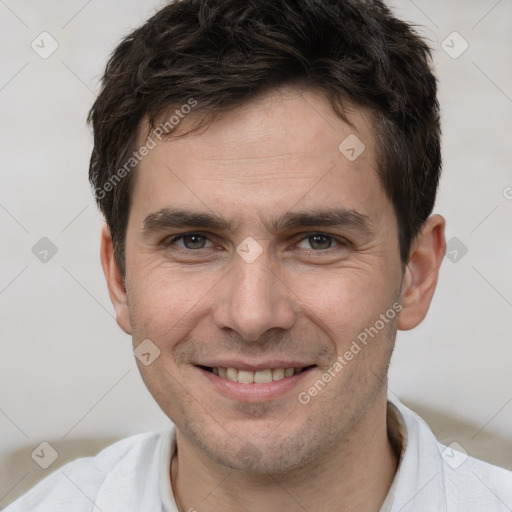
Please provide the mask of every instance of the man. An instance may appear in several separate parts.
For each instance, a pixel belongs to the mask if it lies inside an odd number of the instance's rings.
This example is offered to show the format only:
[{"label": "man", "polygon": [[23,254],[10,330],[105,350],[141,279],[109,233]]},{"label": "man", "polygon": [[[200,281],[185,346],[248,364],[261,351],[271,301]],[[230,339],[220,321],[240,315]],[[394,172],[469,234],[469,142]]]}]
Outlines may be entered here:
[{"label": "man", "polygon": [[387,393],[387,372],[397,330],[413,329],[426,317],[445,250],[443,217],[432,214],[441,169],[438,102],[427,46],[408,25],[396,19],[381,2],[357,0],[177,1],[168,5],[121,43],[107,64],[102,90],[89,115],[95,135],[89,175],[106,222],[102,233],[101,260],[119,326],[131,335],[142,377],[160,407],[176,425],[172,432],[143,434],[117,442],[93,458],[75,461],[61,468],[6,510],[10,511],[266,511],[504,511],[512,509],[512,475],[508,472],[469,457],[456,468],[446,463],[445,451],[419,417]]}]

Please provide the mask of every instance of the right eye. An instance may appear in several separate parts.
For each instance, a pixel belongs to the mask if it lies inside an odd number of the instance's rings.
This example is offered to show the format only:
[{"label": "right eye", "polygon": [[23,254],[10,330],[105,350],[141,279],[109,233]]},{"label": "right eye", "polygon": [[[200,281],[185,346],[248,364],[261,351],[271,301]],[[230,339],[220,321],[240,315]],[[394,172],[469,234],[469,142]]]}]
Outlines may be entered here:
[{"label": "right eye", "polygon": [[[174,237],[166,243],[167,248],[168,247],[173,244],[174,244],[183,249],[192,250],[197,250],[213,246],[212,242],[205,236],[201,234],[197,233],[185,233]],[[209,242],[209,246],[206,244]]]}]

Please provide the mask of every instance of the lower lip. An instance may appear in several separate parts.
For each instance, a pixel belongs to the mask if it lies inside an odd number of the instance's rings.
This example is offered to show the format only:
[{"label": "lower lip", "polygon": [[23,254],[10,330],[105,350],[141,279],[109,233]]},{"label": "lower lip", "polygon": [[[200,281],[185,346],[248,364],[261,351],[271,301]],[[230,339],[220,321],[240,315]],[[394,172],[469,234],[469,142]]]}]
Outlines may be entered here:
[{"label": "lower lip", "polygon": [[290,377],[268,383],[258,384],[254,383],[250,384],[246,384],[232,381],[218,376],[200,367],[197,367],[210,382],[219,393],[229,398],[239,401],[252,403],[275,399],[288,392],[299,384],[314,368],[314,366]]}]

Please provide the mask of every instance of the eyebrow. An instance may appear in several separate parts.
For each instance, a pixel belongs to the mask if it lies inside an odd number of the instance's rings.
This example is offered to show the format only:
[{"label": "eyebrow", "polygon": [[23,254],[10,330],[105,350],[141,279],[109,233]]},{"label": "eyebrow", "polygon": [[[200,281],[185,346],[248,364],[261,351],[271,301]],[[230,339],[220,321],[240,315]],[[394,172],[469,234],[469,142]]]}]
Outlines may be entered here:
[{"label": "eyebrow", "polygon": [[277,219],[271,221],[268,227],[272,231],[277,232],[295,228],[320,226],[325,227],[344,227],[356,229],[359,231],[372,232],[372,223],[368,216],[353,210],[342,208],[333,210],[317,210],[309,211],[289,212]]},{"label": "eyebrow", "polygon": [[148,234],[152,232],[156,232],[170,228],[185,228],[183,227],[209,229],[221,231],[229,231],[233,229],[233,224],[213,214],[196,212],[178,209],[164,208],[156,212],[147,215],[143,222],[142,234]]},{"label": "eyebrow", "polygon": [[[339,208],[340,209],[313,210],[294,212],[289,212],[278,218],[267,221],[262,219],[263,223],[271,233],[304,227],[345,227],[368,233],[372,232],[372,223],[369,217],[354,210]],[[236,229],[237,224],[211,213],[197,212],[180,209],[164,208],[158,211],[148,214],[143,222],[142,234],[146,235],[171,228],[188,228],[205,229],[221,231],[232,231]]]}]

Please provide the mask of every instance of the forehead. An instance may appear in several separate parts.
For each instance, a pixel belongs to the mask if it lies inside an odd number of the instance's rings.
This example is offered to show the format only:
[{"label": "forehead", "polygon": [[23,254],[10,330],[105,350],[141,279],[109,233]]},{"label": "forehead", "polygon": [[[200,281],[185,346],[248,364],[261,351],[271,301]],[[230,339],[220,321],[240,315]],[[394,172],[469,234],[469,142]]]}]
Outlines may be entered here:
[{"label": "forehead", "polygon": [[[319,207],[330,208],[340,207],[366,209],[365,214],[378,214],[386,201],[377,172],[375,141],[369,112],[349,105],[346,109],[347,122],[343,121],[333,110],[327,98],[322,93],[291,88],[283,88],[263,95],[241,106],[218,115],[207,127],[180,137],[172,136],[157,142],[155,146],[140,163],[135,178],[132,203],[142,214],[169,206],[177,207],[200,206],[219,213],[239,210],[236,214],[262,218],[262,209],[275,214],[299,206],[305,209]],[[181,119],[176,131],[176,135],[186,132],[202,117],[202,113],[193,111]],[[141,138],[141,145],[147,139]]]}]

